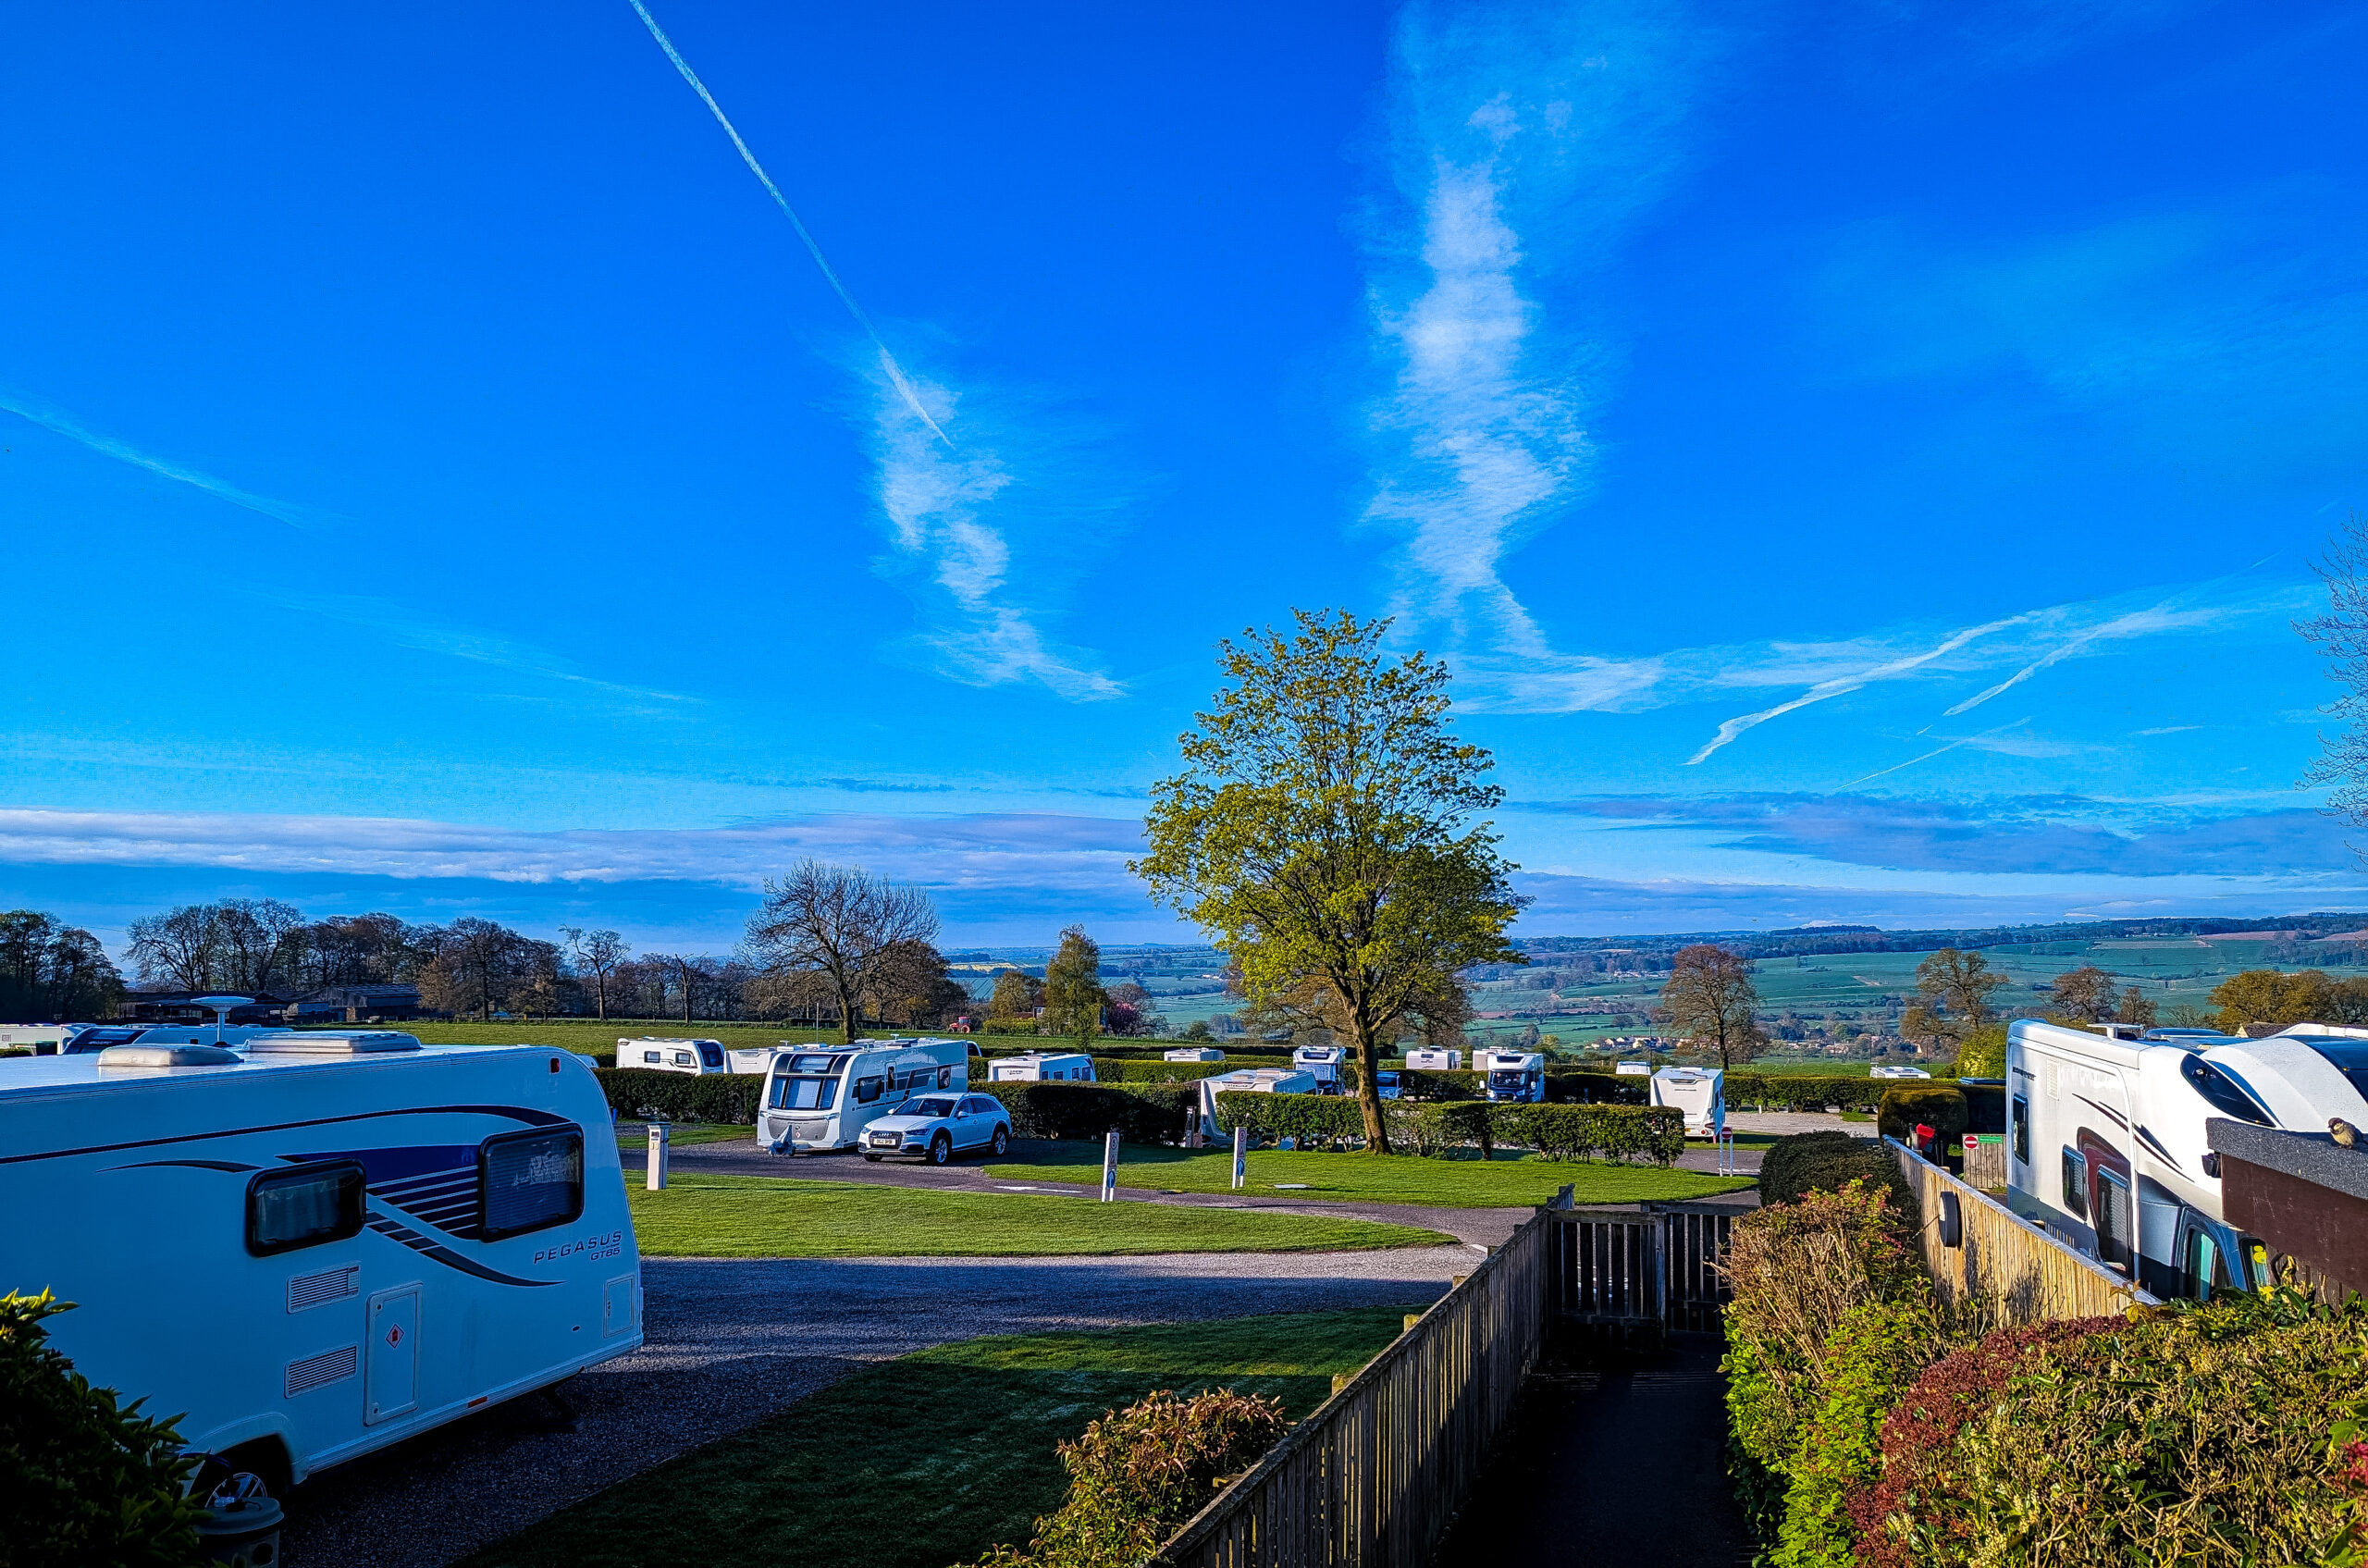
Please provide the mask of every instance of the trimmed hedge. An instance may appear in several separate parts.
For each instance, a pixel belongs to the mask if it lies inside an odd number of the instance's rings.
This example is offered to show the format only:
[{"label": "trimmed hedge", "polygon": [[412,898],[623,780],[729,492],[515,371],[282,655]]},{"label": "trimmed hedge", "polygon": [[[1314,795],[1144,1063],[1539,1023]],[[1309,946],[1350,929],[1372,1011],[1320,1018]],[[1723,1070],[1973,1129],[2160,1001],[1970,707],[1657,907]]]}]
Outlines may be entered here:
[{"label": "trimmed hedge", "polygon": [[1228,1136],[1236,1126],[1247,1127],[1260,1140],[1296,1139],[1301,1147],[1316,1144],[1328,1146],[1363,1140],[1363,1110],[1358,1101],[1350,1097],[1224,1091],[1215,1094],[1218,1128]]},{"label": "trimmed hedge", "polygon": [[1549,1070],[1546,1076],[1546,1093],[1548,1103],[1588,1105],[1645,1106],[1649,1104],[1649,1079],[1632,1075],[1623,1077],[1610,1073],[1583,1070]]},{"label": "trimmed hedge", "polygon": [[1965,1096],[1955,1086],[1910,1080],[1892,1083],[1883,1095],[1878,1110],[1878,1129],[1881,1134],[1914,1145],[1913,1129],[1919,1124],[1933,1127],[1942,1149],[1955,1151],[1968,1125],[1968,1109]]},{"label": "trimmed hedge", "polygon": [[1917,1202],[1892,1154],[1877,1141],[1855,1137],[1840,1130],[1821,1130],[1779,1138],[1766,1152],[1758,1177],[1763,1204],[1795,1204],[1811,1192],[1838,1192],[1852,1179],[1865,1179],[1889,1195],[1895,1211],[1911,1226],[1919,1222]]},{"label": "trimmed hedge", "polygon": [[1115,1127],[1126,1142],[1172,1144],[1181,1142],[1188,1110],[1197,1105],[1199,1091],[1195,1084],[1109,1084],[1094,1082],[1032,1081],[973,1084],[969,1092],[990,1095],[1002,1103],[1010,1116],[1014,1137],[1040,1139],[1098,1139]]},{"label": "trimmed hedge", "polygon": [[[1393,1149],[1437,1157],[1477,1146],[1487,1158],[1498,1146],[1526,1146],[1547,1159],[1648,1160],[1668,1167],[1684,1150],[1683,1112],[1671,1107],[1597,1106],[1519,1104],[1493,1105],[1471,1100],[1431,1102],[1385,1102],[1384,1113]],[[1360,1104],[1351,1097],[1224,1092],[1217,1094],[1218,1124],[1227,1135],[1239,1124],[1263,1139],[1294,1138],[1301,1147],[1363,1143],[1363,1127]]]},{"label": "trimmed hedge", "polygon": [[1495,1134],[1500,1141],[1530,1146],[1543,1158],[1557,1160],[1586,1158],[1625,1161],[1640,1157],[1667,1167],[1684,1151],[1684,1113],[1679,1108],[1612,1105],[1520,1104],[1494,1107]]},{"label": "trimmed hedge", "polygon": [[638,1120],[652,1113],[660,1119],[753,1126],[766,1080],[762,1074],[691,1075],[648,1068],[609,1068],[595,1069],[608,1100],[620,1117]]}]

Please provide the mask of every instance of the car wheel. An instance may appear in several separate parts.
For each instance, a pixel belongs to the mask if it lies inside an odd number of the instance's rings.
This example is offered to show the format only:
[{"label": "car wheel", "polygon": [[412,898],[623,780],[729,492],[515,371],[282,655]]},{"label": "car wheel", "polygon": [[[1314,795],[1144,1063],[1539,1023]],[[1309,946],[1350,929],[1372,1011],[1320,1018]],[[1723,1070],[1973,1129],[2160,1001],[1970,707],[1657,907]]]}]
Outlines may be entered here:
[{"label": "car wheel", "polygon": [[944,1166],[949,1163],[952,1155],[951,1137],[942,1131],[933,1138],[929,1147],[928,1157],[931,1165]]},{"label": "car wheel", "polygon": [[1008,1129],[999,1124],[994,1129],[990,1146],[993,1156],[1000,1158],[1006,1154],[1009,1143]]},{"label": "car wheel", "polygon": [[882,1156],[877,1154],[868,1154],[864,1156],[868,1163],[880,1163]]}]

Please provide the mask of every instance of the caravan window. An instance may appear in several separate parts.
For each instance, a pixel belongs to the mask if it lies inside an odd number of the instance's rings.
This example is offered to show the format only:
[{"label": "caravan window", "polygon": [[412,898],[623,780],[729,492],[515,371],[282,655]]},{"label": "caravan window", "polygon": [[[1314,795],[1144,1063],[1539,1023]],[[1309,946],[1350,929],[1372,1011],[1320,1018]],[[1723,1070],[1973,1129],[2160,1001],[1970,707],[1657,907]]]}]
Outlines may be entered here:
[{"label": "caravan window", "polygon": [[837,1080],[825,1078],[777,1076],[773,1081],[771,1108],[777,1110],[830,1110],[834,1103]]},{"label": "caravan window", "polygon": [[725,1064],[721,1045],[703,1042],[698,1044],[697,1049],[706,1067],[711,1070],[721,1070]]},{"label": "caravan window", "polygon": [[2066,1147],[2062,1152],[2062,1199],[2065,1209],[2075,1216],[2086,1218],[2088,1212],[2087,1191],[2087,1163],[2085,1157],[2076,1150]]},{"label": "caravan window", "polygon": [[2011,1100],[2010,1106],[2013,1158],[2018,1163],[2029,1165],[2030,1156],[2029,1117],[2027,1098],[2017,1095]]},{"label": "caravan window", "polygon": [[479,1146],[480,1235],[489,1241],[574,1220],[583,1211],[584,1141],[581,1130],[572,1126],[562,1130],[529,1130],[489,1137]]},{"label": "caravan window", "polygon": [[796,1055],[790,1058],[786,1071],[798,1074],[817,1074],[836,1075],[841,1064],[838,1059],[826,1055]]},{"label": "caravan window", "polygon": [[363,1166],[354,1160],[330,1160],[259,1173],[248,1184],[246,1208],[246,1249],[259,1258],[357,1235],[363,1225],[365,1179]]},{"label": "caravan window", "polygon": [[869,1105],[880,1099],[884,1090],[884,1080],[879,1076],[857,1077],[854,1081],[854,1094],[857,1103]]},{"label": "caravan window", "polygon": [[695,1065],[692,1054],[688,1051],[676,1051],[672,1054],[674,1066],[688,1067]]},{"label": "caravan window", "polygon": [[663,1065],[662,1053],[655,1050],[645,1050],[642,1058],[645,1063]]}]

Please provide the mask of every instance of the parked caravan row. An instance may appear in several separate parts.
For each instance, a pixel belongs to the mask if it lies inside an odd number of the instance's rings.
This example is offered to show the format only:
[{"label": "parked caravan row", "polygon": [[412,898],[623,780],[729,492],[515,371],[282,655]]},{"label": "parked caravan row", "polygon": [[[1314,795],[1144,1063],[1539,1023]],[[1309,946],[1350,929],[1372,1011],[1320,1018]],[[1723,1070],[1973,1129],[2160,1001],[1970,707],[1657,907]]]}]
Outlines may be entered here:
[{"label": "parked caravan row", "polygon": [[1032,1050],[1010,1056],[988,1060],[990,1081],[1002,1082],[1042,1081],[1095,1081],[1095,1070],[1092,1058],[1083,1053]]},{"label": "parked caravan row", "polygon": [[[759,1076],[769,1073],[776,1057],[783,1053],[829,1047],[801,1046],[789,1041],[760,1047],[727,1047],[713,1039],[641,1036],[617,1040],[617,1066],[700,1075],[724,1074]],[[921,1043],[917,1037],[898,1037],[888,1040],[857,1043],[863,1047],[906,1045]],[[968,1055],[979,1055],[975,1044],[967,1046]],[[940,1044],[963,1043],[934,1041]]]},{"label": "parked caravan row", "polygon": [[2128,1040],[2027,1019],[2009,1027],[2007,1154],[2009,1205],[2160,1296],[2204,1297],[2214,1288],[2254,1289],[2266,1264],[2261,1245],[2226,1224],[2217,1155],[2211,1151],[2205,1125],[2215,1117],[2289,1130],[2325,1134],[2332,1117],[2368,1125],[2368,1031],[2304,1023],[2261,1040],[2164,1030]]},{"label": "parked caravan row", "polygon": [[265,1034],[241,1046],[145,1041],[10,1064],[0,1075],[0,1290],[51,1291],[79,1304],[48,1326],[80,1374],[179,1419],[184,1442],[279,1484],[400,1441],[474,1411],[549,1386],[642,1343],[640,1271],[606,1098],[586,1057],[536,1046],[425,1047],[406,1033]]}]

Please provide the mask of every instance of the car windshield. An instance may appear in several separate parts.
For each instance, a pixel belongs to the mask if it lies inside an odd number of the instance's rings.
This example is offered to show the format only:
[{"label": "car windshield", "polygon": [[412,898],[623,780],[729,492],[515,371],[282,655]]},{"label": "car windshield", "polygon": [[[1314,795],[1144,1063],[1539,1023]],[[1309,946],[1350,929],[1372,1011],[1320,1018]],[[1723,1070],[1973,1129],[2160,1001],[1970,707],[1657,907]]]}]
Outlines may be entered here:
[{"label": "car windshield", "polygon": [[914,1100],[907,1104],[900,1114],[907,1116],[929,1117],[945,1117],[955,1114],[955,1101],[934,1097]]}]

